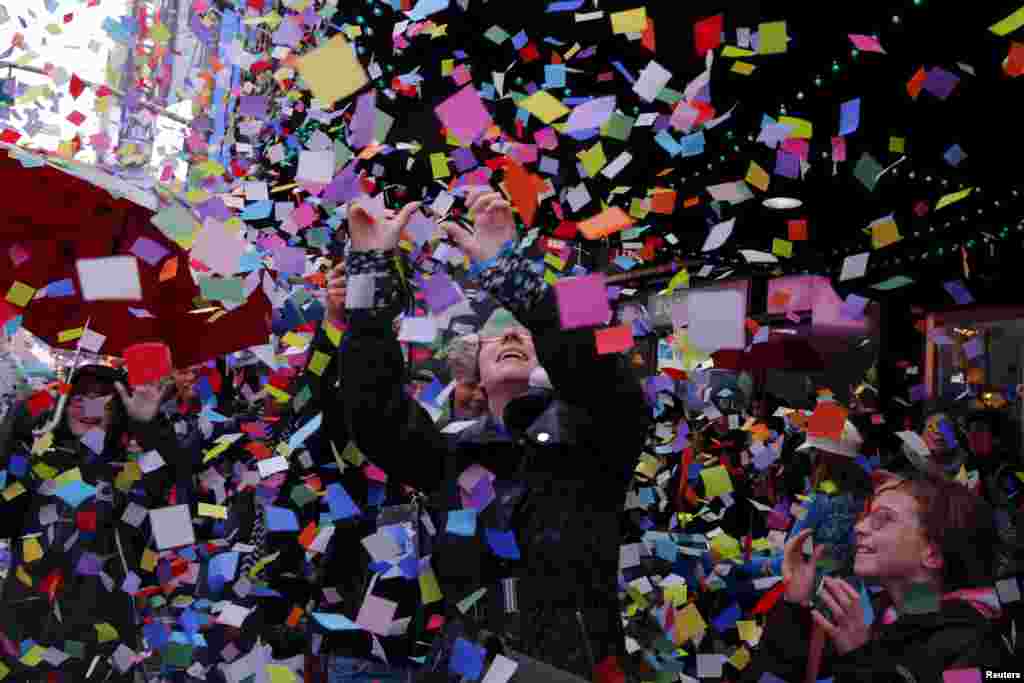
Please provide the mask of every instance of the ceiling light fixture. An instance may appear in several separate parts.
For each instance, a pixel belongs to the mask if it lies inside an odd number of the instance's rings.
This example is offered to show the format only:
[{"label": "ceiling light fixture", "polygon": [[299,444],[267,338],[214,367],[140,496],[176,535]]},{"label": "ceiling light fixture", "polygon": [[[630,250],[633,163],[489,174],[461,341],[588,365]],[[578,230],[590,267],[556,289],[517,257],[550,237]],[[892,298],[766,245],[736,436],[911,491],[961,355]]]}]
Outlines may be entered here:
[{"label": "ceiling light fixture", "polygon": [[763,201],[763,206],[772,209],[781,210],[797,208],[803,205],[802,201],[796,198],[788,197],[771,197],[773,198],[768,198]]}]

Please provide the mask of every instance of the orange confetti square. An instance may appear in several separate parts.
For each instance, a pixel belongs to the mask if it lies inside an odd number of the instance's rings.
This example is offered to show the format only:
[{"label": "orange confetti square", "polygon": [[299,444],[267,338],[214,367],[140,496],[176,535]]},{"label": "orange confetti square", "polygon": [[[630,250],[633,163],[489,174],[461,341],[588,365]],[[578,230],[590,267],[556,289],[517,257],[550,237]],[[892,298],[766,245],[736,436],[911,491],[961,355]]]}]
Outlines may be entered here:
[{"label": "orange confetti square", "polygon": [[579,231],[588,239],[597,239],[608,236],[632,225],[632,220],[620,207],[611,207],[597,215],[579,223]]},{"label": "orange confetti square", "polygon": [[701,199],[698,197],[692,197],[684,200],[684,208],[690,208],[699,204]]},{"label": "orange confetti square", "polygon": [[651,197],[651,211],[655,213],[668,215],[674,211],[677,194],[675,191],[669,191],[667,192],[656,192]]},{"label": "orange confetti square", "polygon": [[789,303],[792,298],[792,293],[788,290],[780,290],[773,293],[769,299],[769,305],[776,307],[784,307]]},{"label": "orange confetti square", "polygon": [[159,274],[159,282],[164,282],[172,279],[176,276],[178,269],[178,257],[173,257],[164,263]]}]

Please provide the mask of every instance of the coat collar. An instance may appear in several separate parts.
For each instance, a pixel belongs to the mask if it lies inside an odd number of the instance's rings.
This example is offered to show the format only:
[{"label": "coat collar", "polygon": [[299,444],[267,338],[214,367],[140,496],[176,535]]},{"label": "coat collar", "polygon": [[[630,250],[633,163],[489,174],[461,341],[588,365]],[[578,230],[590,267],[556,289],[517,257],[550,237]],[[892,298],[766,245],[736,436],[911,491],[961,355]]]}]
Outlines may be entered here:
[{"label": "coat collar", "polygon": [[459,433],[456,443],[480,445],[513,441],[514,435],[521,435],[538,444],[576,444],[583,417],[565,403],[556,399],[553,391],[540,388],[532,388],[528,393],[510,402],[506,409],[504,426],[490,415],[481,418]]}]

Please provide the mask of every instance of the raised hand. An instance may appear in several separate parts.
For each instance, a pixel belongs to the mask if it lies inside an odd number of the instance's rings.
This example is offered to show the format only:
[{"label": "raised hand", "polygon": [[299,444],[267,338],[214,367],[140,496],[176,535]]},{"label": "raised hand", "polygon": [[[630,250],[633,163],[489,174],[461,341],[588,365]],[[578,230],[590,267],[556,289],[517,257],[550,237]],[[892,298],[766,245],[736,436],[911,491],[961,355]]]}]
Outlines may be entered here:
[{"label": "raised hand", "polygon": [[382,217],[374,217],[368,209],[368,198],[363,197],[355,200],[350,204],[348,211],[348,223],[352,249],[356,251],[391,250],[397,246],[401,231],[409,221],[414,211],[420,206],[420,202],[407,203],[398,213],[387,209]]},{"label": "raised hand", "polygon": [[822,557],[825,546],[816,544],[810,558],[805,558],[802,549],[805,541],[813,532],[811,528],[806,528],[789,540],[785,545],[782,569],[783,577],[786,582],[785,597],[786,601],[803,605],[808,604],[813,592],[817,561]]},{"label": "raised hand", "polygon": [[472,191],[467,200],[469,215],[473,222],[473,232],[453,222],[446,222],[441,225],[454,243],[475,262],[485,261],[496,256],[504,243],[517,237],[516,225],[511,205],[501,194],[488,188]]},{"label": "raised hand", "polygon": [[328,319],[334,321],[343,320],[345,311],[345,302],[347,290],[347,280],[345,272],[345,265],[343,261],[332,268],[327,277],[327,292],[326,307]]},{"label": "raised hand", "polygon": [[130,395],[123,383],[117,382],[115,388],[120,396],[127,415],[138,422],[147,423],[153,420],[163,402],[173,389],[173,385],[149,384],[137,386]]},{"label": "raised hand", "polygon": [[811,612],[813,619],[833,641],[837,651],[841,656],[866,644],[870,638],[870,628],[865,622],[865,616],[859,592],[843,579],[825,577],[820,599],[831,612],[831,620],[827,619],[817,608]]}]

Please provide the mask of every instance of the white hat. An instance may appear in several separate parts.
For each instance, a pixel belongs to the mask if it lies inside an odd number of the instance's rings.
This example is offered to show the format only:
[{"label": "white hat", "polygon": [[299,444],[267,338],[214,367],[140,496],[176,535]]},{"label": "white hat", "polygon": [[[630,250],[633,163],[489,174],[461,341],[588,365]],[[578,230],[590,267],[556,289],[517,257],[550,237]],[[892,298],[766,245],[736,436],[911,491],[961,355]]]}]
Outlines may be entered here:
[{"label": "white hat", "polygon": [[808,435],[805,441],[797,450],[803,450],[814,448],[831,453],[848,457],[854,459],[860,455],[860,450],[864,440],[855,426],[848,419],[839,440],[823,437]]}]

